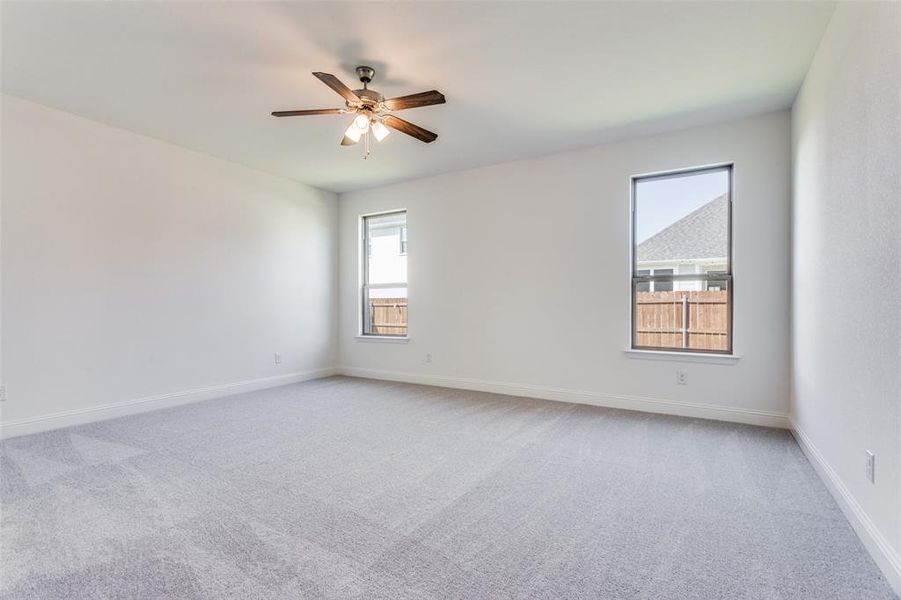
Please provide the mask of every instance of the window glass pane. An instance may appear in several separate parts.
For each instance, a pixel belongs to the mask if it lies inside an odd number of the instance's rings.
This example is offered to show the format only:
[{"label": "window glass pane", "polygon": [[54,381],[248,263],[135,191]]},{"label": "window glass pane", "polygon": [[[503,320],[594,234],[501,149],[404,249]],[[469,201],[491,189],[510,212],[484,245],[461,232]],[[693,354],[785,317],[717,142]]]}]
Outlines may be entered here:
[{"label": "window glass pane", "polygon": [[365,310],[364,321],[364,333],[376,335],[395,335],[402,336],[407,335],[407,287],[388,288],[364,289]]},{"label": "window glass pane", "polygon": [[376,335],[392,335],[403,336],[407,335],[407,309],[406,212],[395,213],[363,217],[366,254],[364,256],[364,279],[362,293],[362,333]]},{"label": "window glass pane", "polygon": [[696,265],[704,268],[697,271],[717,270],[728,272],[728,235],[729,169],[719,169],[670,177],[638,180],[635,187],[636,269],[654,269],[656,274],[662,268],[678,264],[682,273]]},{"label": "window glass pane", "polygon": [[407,281],[407,266],[405,252],[402,252],[401,233],[406,227],[406,213],[394,213],[390,214],[374,216],[365,218],[367,230],[368,248],[368,283],[372,284],[395,283],[402,283]]},{"label": "window glass pane", "polygon": [[634,283],[633,292],[633,347],[731,352],[731,284],[730,245],[731,166],[662,176],[635,179],[633,200],[635,276],[648,275],[651,281]]},{"label": "window glass pane", "polygon": [[[729,297],[727,280],[720,280],[721,290],[701,289],[704,278],[689,282],[696,286],[698,291],[635,291],[634,347],[720,351],[730,350],[729,335]],[[662,282],[654,282],[656,286]]]}]

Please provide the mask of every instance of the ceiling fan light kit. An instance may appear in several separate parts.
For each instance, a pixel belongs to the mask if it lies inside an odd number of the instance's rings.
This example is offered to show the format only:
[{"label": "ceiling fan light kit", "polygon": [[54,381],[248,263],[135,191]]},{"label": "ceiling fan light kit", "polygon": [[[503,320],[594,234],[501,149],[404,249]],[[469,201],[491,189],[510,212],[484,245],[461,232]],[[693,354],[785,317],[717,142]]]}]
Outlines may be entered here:
[{"label": "ceiling fan light kit", "polygon": [[363,85],[361,89],[351,90],[336,77],[328,73],[316,72],[312,74],[344,98],[346,108],[303,110],[275,111],[270,114],[277,117],[343,114],[355,114],[354,118],[346,130],[341,142],[342,146],[354,145],[363,142],[363,159],[368,158],[370,151],[370,137],[374,137],[380,143],[393,129],[427,143],[433,142],[438,136],[434,133],[398,117],[390,113],[396,111],[445,103],[445,97],[438,90],[433,90],[386,100],[382,94],[368,88],[375,74],[375,70],[367,66],[358,66],[355,71]]}]

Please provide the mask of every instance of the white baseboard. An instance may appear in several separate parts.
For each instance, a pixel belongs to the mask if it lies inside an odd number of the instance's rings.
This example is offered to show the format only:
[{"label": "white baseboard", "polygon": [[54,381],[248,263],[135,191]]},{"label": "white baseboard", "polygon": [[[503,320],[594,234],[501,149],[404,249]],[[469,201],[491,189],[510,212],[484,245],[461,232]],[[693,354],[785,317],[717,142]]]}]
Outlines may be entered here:
[{"label": "white baseboard", "polygon": [[230,395],[300,382],[338,374],[337,368],[325,368],[316,370],[241,381],[145,397],[106,404],[74,409],[30,417],[0,422],[0,438],[7,438],[113,418]]},{"label": "white baseboard", "polygon": [[788,415],[780,412],[692,403],[664,399],[584,391],[519,384],[505,383],[454,377],[423,375],[343,366],[338,368],[340,374],[357,377],[488,392],[514,396],[526,397],[664,414],[717,420],[788,429],[789,425]]},{"label": "white baseboard", "polygon": [[901,556],[893,549],[838,475],[812,441],[792,419],[791,431],[806,456],[825,484],[866,548],[896,593],[901,597]]}]

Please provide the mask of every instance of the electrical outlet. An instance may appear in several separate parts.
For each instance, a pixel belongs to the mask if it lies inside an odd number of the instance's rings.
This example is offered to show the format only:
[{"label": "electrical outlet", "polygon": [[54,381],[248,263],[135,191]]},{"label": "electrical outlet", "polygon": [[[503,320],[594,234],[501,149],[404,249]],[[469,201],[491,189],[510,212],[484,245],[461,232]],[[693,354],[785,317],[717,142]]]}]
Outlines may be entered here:
[{"label": "electrical outlet", "polygon": [[0,402],[5,401],[6,401],[7,397],[6,386],[5,384],[1,385],[0,386]]},{"label": "electrical outlet", "polygon": [[875,483],[875,455],[870,451],[866,449],[866,477],[871,483]]},{"label": "electrical outlet", "polygon": [[676,374],[676,380],[677,384],[682,385],[687,385],[687,373],[684,371],[677,371]]},{"label": "electrical outlet", "polygon": [[432,363],[432,354],[430,353],[426,353],[425,358],[425,363]]},{"label": "electrical outlet", "polygon": [[280,353],[275,353],[274,356],[274,363],[277,365],[281,364],[282,360],[282,357]]}]

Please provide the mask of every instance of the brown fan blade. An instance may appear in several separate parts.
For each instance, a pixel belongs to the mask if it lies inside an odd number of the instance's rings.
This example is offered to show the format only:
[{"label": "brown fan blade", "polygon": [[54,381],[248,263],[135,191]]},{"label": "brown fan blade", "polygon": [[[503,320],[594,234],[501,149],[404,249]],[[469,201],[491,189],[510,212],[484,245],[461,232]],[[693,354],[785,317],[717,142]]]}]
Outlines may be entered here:
[{"label": "brown fan blade", "polygon": [[360,103],[360,98],[349,88],[333,75],[327,73],[317,72],[313,72],[313,75],[319,79],[328,86],[348,101],[358,103]]},{"label": "brown fan blade", "polygon": [[358,141],[354,141],[354,140],[345,135],[342,140],[341,143],[342,146],[348,146],[353,145],[358,143]]},{"label": "brown fan blade", "polygon": [[334,108],[336,109],[324,109],[302,110],[276,111],[272,112],[272,116],[279,117],[297,116],[316,115],[324,115],[343,114],[346,110]]},{"label": "brown fan blade", "polygon": [[442,104],[446,102],[444,95],[436,90],[432,90],[415,94],[389,99],[384,101],[385,107],[389,110],[400,110],[431,105]]},{"label": "brown fan blade", "polygon": [[393,115],[387,115],[382,117],[382,121],[386,126],[416,138],[426,143],[430,143],[437,139],[438,135],[425,129]]}]

